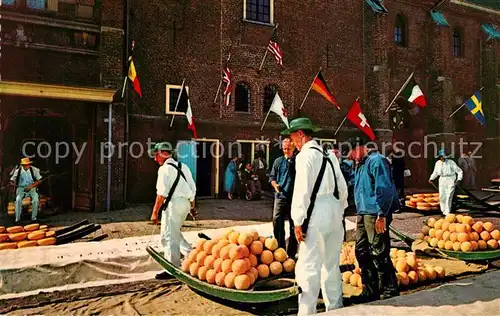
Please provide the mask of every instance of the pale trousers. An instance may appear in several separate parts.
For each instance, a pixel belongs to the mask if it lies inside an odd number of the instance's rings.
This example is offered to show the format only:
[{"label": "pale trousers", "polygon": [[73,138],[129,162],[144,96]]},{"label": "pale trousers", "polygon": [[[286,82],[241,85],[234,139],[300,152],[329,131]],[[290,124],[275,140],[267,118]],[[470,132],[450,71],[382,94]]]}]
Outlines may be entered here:
[{"label": "pale trousers", "polygon": [[32,209],[31,219],[33,220],[37,220],[38,207],[39,201],[39,196],[36,188],[34,188],[27,192],[24,191],[25,187],[19,187],[16,189],[15,212],[15,221],[18,222],[21,220],[22,210],[22,200],[26,197],[31,197]]},{"label": "pale trousers", "polygon": [[185,257],[190,252],[192,248],[190,244],[186,241],[181,232],[181,228],[190,210],[190,200],[179,198],[172,198],[166,210],[162,212],[161,223],[161,233],[160,231],[161,244],[164,250],[164,257],[173,264],[179,267],[181,263],[180,258],[181,252]]},{"label": "pale trousers", "polygon": [[446,215],[450,214],[452,206],[452,204],[455,188],[455,176],[451,177],[440,177],[439,180],[440,207],[443,214]]},{"label": "pale trousers", "polygon": [[316,313],[317,300],[321,289],[324,302],[327,311],[343,307],[342,282],[341,274],[339,266],[340,254],[344,236],[344,229],[342,223],[343,215],[344,211],[341,206],[339,201],[335,199],[333,195],[329,196],[318,196],[309,224],[305,240],[299,244],[298,260],[295,268],[296,280],[302,291],[299,295],[299,306],[298,315],[307,315]]}]

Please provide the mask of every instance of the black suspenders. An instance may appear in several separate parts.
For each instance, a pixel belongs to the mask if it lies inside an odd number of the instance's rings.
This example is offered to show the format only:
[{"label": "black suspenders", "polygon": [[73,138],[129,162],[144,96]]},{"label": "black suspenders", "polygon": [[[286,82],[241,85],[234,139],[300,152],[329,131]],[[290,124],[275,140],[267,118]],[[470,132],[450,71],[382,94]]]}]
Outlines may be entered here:
[{"label": "black suspenders", "polygon": [[310,199],[310,203],[307,212],[307,216],[304,221],[302,225],[302,230],[304,234],[306,234],[311,216],[313,211],[318,192],[324,175],[327,162],[331,167],[333,172],[335,184],[335,188],[333,194],[336,199],[339,200],[339,193],[338,186],[335,169],[331,161],[325,153],[319,149],[315,147],[310,147],[320,152],[323,156],[322,165],[312,191]]}]

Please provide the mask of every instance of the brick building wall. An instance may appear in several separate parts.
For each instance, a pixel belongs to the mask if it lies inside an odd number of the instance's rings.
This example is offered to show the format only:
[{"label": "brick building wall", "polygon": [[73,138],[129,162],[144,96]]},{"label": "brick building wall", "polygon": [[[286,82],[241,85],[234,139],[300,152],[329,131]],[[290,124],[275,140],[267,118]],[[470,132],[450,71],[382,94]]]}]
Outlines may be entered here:
[{"label": "brick building wall", "polygon": [[[191,135],[184,117],[176,117],[173,127],[169,127],[171,116],[165,114],[165,84],[180,85],[184,77],[190,90],[190,99],[199,137],[215,138],[225,142],[241,139],[274,138],[283,126],[272,116],[261,133],[260,126],[264,118],[263,108],[264,88],[270,84],[276,85],[290,117],[308,116],[325,129],[321,137],[330,138],[355,98],[359,96],[362,107],[369,121],[375,127],[378,141],[390,141],[393,135],[385,109],[408,76],[413,72],[429,103],[429,107],[421,110],[418,116],[412,117],[410,127],[394,133],[395,138],[406,142],[423,141],[426,134],[440,134],[434,139],[441,141],[454,141],[458,134],[447,138],[441,134],[464,130],[469,140],[483,139],[483,131],[474,120],[459,121],[444,119],[482,84],[490,87],[484,91],[484,104],[489,104],[496,116],[498,104],[498,92],[495,88],[498,78],[499,45],[497,40],[482,44],[485,35],[481,28],[482,23],[500,24],[499,16],[448,3],[439,8],[449,22],[450,27],[438,26],[432,19],[428,11],[436,1],[422,1],[388,0],[383,2],[390,12],[386,15],[376,14],[362,0],[338,2],[323,1],[306,4],[302,1],[276,1],[274,5],[274,22],[280,23],[277,34],[284,56],[283,67],[278,67],[269,54],[260,74],[258,70],[272,31],[272,26],[243,21],[243,1],[213,0],[181,2],[169,1],[136,0],[131,2],[130,26],[132,39],[137,41],[135,53],[136,65],[143,89],[143,99],[132,96],[131,139],[146,143],[148,136],[154,141],[190,139]],[[230,51],[231,57],[230,65],[234,83],[243,82],[251,88],[251,105],[249,113],[234,112],[234,88],[231,106],[226,108],[220,103],[212,104],[219,81],[220,71]],[[132,159],[129,165],[129,196],[132,201],[151,200],[154,193],[155,164],[148,158]],[[319,67],[341,107],[339,112],[313,90],[310,94],[301,111],[299,107]],[[408,161],[414,175],[410,185],[424,186],[434,160],[421,158]],[[407,47],[399,47],[394,42],[394,27],[397,14],[402,14],[407,24]],[[459,28],[463,37],[463,58],[452,57],[452,36],[454,27]],[[340,141],[361,135],[348,121],[336,137]],[[220,164],[221,176],[227,159]],[[488,178],[492,170],[486,170],[484,178]],[[143,173],[151,174],[146,181]]]}]

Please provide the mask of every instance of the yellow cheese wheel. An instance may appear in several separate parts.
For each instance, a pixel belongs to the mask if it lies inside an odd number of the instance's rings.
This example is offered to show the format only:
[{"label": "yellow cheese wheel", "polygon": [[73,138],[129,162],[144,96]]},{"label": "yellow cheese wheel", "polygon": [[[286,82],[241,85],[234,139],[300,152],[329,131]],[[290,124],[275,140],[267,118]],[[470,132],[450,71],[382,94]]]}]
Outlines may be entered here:
[{"label": "yellow cheese wheel", "polygon": [[0,234],[0,242],[4,242],[9,240],[8,234]]},{"label": "yellow cheese wheel", "polygon": [[434,195],[434,193],[425,193],[424,196],[426,198],[435,196]]},{"label": "yellow cheese wheel", "polygon": [[429,207],[430,205],[428,203],[424,202],[418,202],[416,203],[417,207],[420,206],[425,207]]},{"label": "yellow cheese wheel", "polygon": [[34,247],[38,245],[37,242],[38,241],[27,240],[29,241],[23,241],[19,242],[17,246],[19,247],[17,248],[21,248]]},{"label": "yellow cheese wheel", "polygon": [[440,205],[440,203],[438,202],[433,202],[428,204],[432,207],[439,207]]},{"label": "yellow cheese wheel", "polygon": [[427,197],[425,199],[424,197],[424,202],[429,203],[429,204],[433,202],[434,202],[434,198],[430,197],[431,198]]},{"label": "yellow cheese wheel", "polygon": [[422,210],[427,211],[431,209],[429,206],[417,206],[418,211],[419,210]]},{"label": "yellow cheese wheel", "polygon": [[406,200],[410,200],[413,196],[409,195],[406,195]]},{"label": "yellow cheese wheel", "polygon": [[24,226],[24,231],[26,232],[30,232],[38,230],[40,226],[39,224],[31,224]]},{"label": "yellow cheese wheel", "polygon": [[15,215],[15,210],[11,210],[13,211],[9,210],[8,213],[8,215],[13,216]]},{"label": "yellow cheese wheel", "polygon": [[31,202],[30,198],[26,198],[22,200],[22,206],[28,206],[32,203]]},{"label": "yellow cheese wheel", "polygon": [[51,237],[55,237],[56,235],[55,231],[47,231],[45,237],[47,238]]},{"label": "yellow cheese wheel", "polygon": [[40,225],[39,229],[41,230],[44,229],[48,229],[48,226],[46,225]]},{"label": "yellow cheese wheel", "polygon": [[7,229],[3,226],[0,226],[0,233],[4,233],[6,230]]},{"label": "yellow cheese wheel", "polygon": [[418,198],[423,198],[426,196],[423,194],[413,194],[413,197]]},{"label": "yellow cheese wheel", "polygon": [[56,241],[56,238],[52,237],[48,238],[45,238],[37,241],[38,245],[40,246],[44,246],[55,245]]},{"label": "yellow cheese wheel", "polygon": [[8,213],[15,212],[15,206],[13,205],[11,206],[10,204],[8,207]]},{"label": "yellow cheese wheel", "polygon": [[17,233],[24,232],[24,228],[21,226],[15,226],[7,228],[7,232],[10,233]]},{"label": "yellow cheese wheel", "polygon": [[39,240],[45,238],[45,231],[39,230],[32,232],[28,234],[27,238],[30,240]]},{"label": "yellow cheese wheel", "polygon": [[9,239],[12,241],[22,241],[26,239],[27,233],[23,232],[19,233],[17,233],[9,234]]},{"label": "yellow cheese wheel", "polygon": [[410,200],[411,203],[417,203],[418,202],[418,198],[416,198],[412,197]]},{"label": "yellow cheese wheel", "polygon": [[8,242],[6,243],[0,243],[0,250],[11,249],[17,249],[17,243],[15,242]]}]

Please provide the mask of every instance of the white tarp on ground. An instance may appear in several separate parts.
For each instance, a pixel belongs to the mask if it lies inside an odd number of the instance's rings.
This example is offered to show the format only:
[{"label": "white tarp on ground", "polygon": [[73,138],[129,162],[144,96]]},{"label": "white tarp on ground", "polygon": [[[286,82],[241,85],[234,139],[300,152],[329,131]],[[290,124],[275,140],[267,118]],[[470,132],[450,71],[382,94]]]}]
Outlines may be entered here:
[{"label": "white tarp on ground", "polygon": [[[4,299],[35,294],[42,291],[46,292],[99,285],[103,281],[118,283],[138,281],[153,278],[156,273],[162,270],[161,266],[152,259],[146,251],[147,245],[159,250],[159,234],[146,236],[107,240],[99,242],[78,243],[55,246],[37,247],[2,251],[0,263],[0,299]],[[262,236],[272,235],[272,223],[265,224],[233,227],[233,229],[241,231],[255,229]],[[197,240],[199,231],[192,231],[182,233],[188,242],[193,243]],[[225,229],[202,230],[210,237],[216,236]],[[355,224],[346,220],[346,230],[353,230]]]}]

